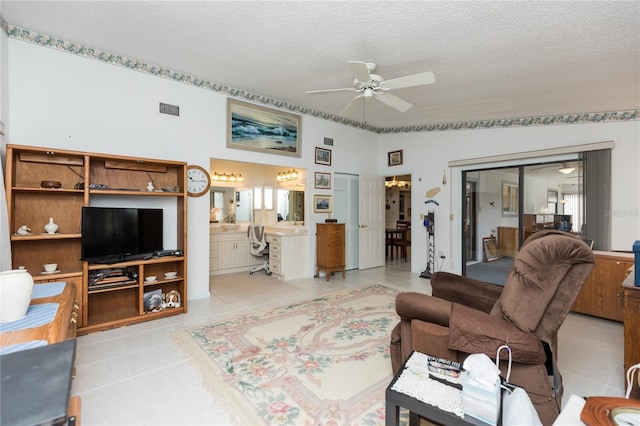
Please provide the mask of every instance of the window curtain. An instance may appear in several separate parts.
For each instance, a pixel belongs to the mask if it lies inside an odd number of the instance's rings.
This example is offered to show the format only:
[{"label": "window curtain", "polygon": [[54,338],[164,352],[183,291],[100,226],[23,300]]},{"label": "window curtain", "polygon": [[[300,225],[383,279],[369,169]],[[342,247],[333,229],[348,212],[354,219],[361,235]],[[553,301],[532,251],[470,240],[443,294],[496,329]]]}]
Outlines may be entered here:
[{"label": "window curtain", "polygon": [[578,233],[583,239],[584,237],[581,233],[583,223],[582,216],[581,212],[583,207],[583,198],[581,194],[564,194],[564,207],[563,211],[565,215],[572,215],[572,232]]},{"label": "window curtain", "polygon": [[582,238],[589,239],[594,241],[594,250],[601,250],[606,251],[610,250],[611,245],[610,241],[611,237],[610,215],[611,209],[611,149],[595,150],[581,153],[583,161],[584,171],[584,192],[586,201],[585,206],[585,221]]}]

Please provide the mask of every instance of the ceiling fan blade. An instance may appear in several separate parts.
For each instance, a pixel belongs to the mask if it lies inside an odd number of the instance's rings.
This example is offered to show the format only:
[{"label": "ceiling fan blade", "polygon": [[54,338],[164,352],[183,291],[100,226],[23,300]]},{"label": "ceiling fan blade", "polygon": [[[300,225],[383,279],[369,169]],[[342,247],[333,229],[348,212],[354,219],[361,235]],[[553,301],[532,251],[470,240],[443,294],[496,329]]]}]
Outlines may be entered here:
[{"label": "ceiling fan blade", "polygon": [[431,84],[435,82],[435,78],[433,72],[425,72],[392,79],[384,81],[383,87],[389,90]]},{"label": "ceiling fan blade", "polygon": [[366,63],[357,61],[348,61],[349,66],[352,72],[357,79],[359,81],[363,83],[369,83],[371,80],[370,73]]},{"label": "ceiling fan blade", "polygon": [[303,93],[308,94],[318,94],[336,92],[341,92],[345,91],[352,92],[357,90],[353,88],[338,88],[336,89],[326,89],[316,90],[306,91]]},{"label": "ceiling fan blade", "polygon": [[355,106],[360,98],[363,98],[363,95],[357,95],[350,101],[340,114],[341,117],[348,116],[351,111]]},{"label": "ceiling fan blade", "polygon": [[412,104],[396,96],[388,93],[381,93],[375,97],[381,102],[401,112],[405,112],[411,108],[412,108]]}]

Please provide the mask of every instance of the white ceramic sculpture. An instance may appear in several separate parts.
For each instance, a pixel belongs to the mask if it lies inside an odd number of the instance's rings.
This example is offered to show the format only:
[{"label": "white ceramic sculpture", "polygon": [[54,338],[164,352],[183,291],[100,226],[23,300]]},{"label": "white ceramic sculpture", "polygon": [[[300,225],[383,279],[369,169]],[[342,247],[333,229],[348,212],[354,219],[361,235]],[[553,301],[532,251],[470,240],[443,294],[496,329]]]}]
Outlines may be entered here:
[{"label": "white ceramic sculpture", "polygon": [[50,218],[48,223],[44,226],[45,231],[50,234],[55,234],[58,229],[58,225],[54,223],[53,218]]},{"label": "white ceramic sculpture", "polygon": [[0,272],[0,322],[14,321],[22,318],[26,315],[31,299],[34,284],[32,276],[25,270],[13,270]]}]

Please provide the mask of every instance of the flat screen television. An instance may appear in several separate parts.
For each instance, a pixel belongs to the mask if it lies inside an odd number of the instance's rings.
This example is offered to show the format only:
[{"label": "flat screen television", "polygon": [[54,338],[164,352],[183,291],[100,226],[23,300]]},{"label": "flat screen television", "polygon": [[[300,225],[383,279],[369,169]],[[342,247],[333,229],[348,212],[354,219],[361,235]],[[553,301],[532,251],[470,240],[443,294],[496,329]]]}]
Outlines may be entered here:
[{"label": "flat screen television", "polygon": [[151,255],[154,251],[163,249],[163,209],[100,207],[82,207],[82,218],[81,259],[87,261],[98,263],[112,263],[129,259]]}]

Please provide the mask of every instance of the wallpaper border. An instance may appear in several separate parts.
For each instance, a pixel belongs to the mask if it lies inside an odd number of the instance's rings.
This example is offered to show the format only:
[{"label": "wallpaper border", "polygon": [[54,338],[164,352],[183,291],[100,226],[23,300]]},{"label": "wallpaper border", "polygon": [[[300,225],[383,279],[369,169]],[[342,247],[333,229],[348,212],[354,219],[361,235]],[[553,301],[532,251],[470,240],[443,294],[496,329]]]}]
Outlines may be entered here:
[{"label": "wallpaper border", "polygon": [[593,112],[517,118],[433,124],[387,127],[377,127],[331,114],[295,105],[290,103],[195,77],[158,66],[145,63],[122,56],[58,39],[52,36],[43,35],[32,31],[9,25],[0,14],[0,24],[9,37],[42,46],[52,48],[91,59],[164,78],[241,99],[293,112],[324,119],[381,134],[466,130],[556,125],[567,124],[613,122],[640,120],[640,110]]}]

